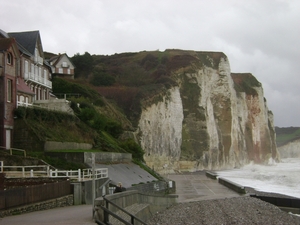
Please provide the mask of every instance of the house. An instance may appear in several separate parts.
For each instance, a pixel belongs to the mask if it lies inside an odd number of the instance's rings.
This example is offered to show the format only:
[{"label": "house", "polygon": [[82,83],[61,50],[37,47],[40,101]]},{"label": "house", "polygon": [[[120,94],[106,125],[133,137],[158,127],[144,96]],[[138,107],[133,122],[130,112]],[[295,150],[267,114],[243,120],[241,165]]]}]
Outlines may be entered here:
[{"label": "house", "polygon": [[18,32],[8,33],[8,36],[16,39],[21,56],[20,59],[20,79],[18,79],[18,87],[19,87],[17,95],[18,105],[27,105],[32,103],[37,100],[46,100],[50,99],[50,94],[52,89],[51,74],[51,67],[48,62],[44,60],[44,54],[40,35],[39,31],[28,31],[24,32]]},{"label": "house", "polygon": [[71,60],[70,59],[67,54],[63,53],[65,54],[60,54],[49,59],[48,61],[52,67],[52,74],[53,76],[57,76],[65,78],[74,79],[74,71],[75,67]]},{"label": "house", "polygon": [[17,100],[16,96],[17,90],[17,79],[19,75],[20,60],[20,56],[19,51],[16,40],[12,38],[7,37],[5,33],[0,30],[0,148],[10,149],[11,145],[14,123],[14,111],[17,106]]},{"label": "house", "polygon": [[44,60],[44,56],[41,39],[39,31],[32,31],[8,33],[0,30],[0,133],[0,148],[10,149],[12,143],[14,124],[14,110],[19,106],[31,106],[35,101],[40,100],[44,101],[50,99],[51,89],[52,91],[51,72],[51,67],[48,62]]}]

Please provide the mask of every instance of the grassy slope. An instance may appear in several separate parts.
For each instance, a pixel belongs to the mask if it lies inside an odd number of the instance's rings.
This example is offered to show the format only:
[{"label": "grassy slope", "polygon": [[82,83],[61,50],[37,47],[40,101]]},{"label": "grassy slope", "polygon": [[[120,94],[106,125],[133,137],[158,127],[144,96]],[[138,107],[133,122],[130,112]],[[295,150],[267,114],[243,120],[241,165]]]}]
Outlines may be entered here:
[{"label": "grassy slope", "polygon": [[297,139],[300,139],[300,127],[286,127],[282,128],[278,127],[275,127],[276,135],[276,142],[278,147],[283,146],[281,145],[287,144],[287,143]]}]

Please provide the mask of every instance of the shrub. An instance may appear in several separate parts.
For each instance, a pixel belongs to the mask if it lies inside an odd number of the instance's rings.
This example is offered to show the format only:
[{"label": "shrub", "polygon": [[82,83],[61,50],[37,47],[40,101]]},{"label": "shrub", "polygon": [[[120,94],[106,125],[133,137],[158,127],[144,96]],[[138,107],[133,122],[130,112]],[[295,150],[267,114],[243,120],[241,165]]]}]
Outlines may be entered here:
[{"label": "shrub", "polygon": [[106,123],[105,127],[105,131],[112,135],[114,138],[118,138],[123,131],[121,124],[115,121],[111,120],[110,120]]},{"label": "shrub", "polygon": [[98,70],[93,73],[93,76],[90,82],[92,84],[95,86],[109,86],[115,83],[115,78],[112,76],[103,71]]},{"label": "shrub", "polygon": [[124,141],[124,142],[120,144],[120,147],[124,148],[126,151],[132,154],[133,159],[143,162],[144,161],[143,157],[144,153],[143,149],[132,139],[128,139]]}]

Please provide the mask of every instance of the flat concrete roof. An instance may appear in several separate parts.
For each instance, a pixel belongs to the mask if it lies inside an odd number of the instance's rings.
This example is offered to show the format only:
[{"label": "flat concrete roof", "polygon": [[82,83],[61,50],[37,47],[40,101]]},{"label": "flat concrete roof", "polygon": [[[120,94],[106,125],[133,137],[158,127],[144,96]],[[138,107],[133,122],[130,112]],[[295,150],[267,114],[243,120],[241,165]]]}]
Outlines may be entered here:
[{"label": "flat concrete roof", "polygon": [[117,185],[119,181],[120,182],[121,182],[123,187],[128,188],[132,186],[133,184],[137,184],[150,182],[158,180],[150,174],[139,166],[133,163],[121,163],[119,164],[95,164],[96,169],[97,168],[108,168],[108,175],[112,182],[110,183]]}]

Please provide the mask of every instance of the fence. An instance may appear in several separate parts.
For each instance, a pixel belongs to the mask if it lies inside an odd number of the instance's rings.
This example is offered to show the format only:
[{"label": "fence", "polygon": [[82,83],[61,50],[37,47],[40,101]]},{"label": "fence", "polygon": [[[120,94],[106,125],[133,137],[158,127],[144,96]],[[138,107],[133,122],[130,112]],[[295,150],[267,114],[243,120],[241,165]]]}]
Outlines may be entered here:
[{"label": "fence", "polygon": [[[90,169],[86,169],[80,170],[82,169],[74,170],[52,170],[51,171],[50,166],[46,165],[28,166],[4,166],[4,165],[3,161],[0,161],[0,171],[1,173],[5,173],[7,177],[20,177],[24,178],[29,177],[45,177],[62,178],[66,178],[75,179],[79,181],[93,179],[93,170],[89,168]],[[95,178],[94,176],[95,179],[108,178],[108,169],[106,168],[98,168],[94,170]]]},{"label": "fence", "polygon": [[4,148],[2,149],[6,150],[10,152],[10,156],[11,154],[12,156],[14,151],[19,151],[23,152],[24,157],[26,157],[26,150],[22,149],[15,148],[11,148],[7,149],[6,147],[0,146],[0,148]]},{"label": "fence", "polygon": [[3,160],[2,162],[1,160],[0,166],[0,170],[1,172],[6,174],[7,177],[19,177],[23,178],[30,177],[48,177],[50,167],[47,165],[26,166],[4,166]]},{"label": "fence", "polygon": [[[78,181],[90,179],[93,179],[93,170],[91,169],[82,169],[84,170],[79,169],[77,170],[50,170],[49,177],[68,177],[71,179],[77,179]],[[107,178],[108,178],[108,169],[106,168],[97,168],[99,169],[95,169],[94,173],[95,175],[94,179]]]},{"label": "fence", "polygon": [[20,206],[39,202],[57,198],[68,195],[73,194],[71,188],[70,181],[60,181],[62,182],[47,183],[40,185],[29,186],[4,190],[0,190],[0,210],[10,209],[11,208]]}]

